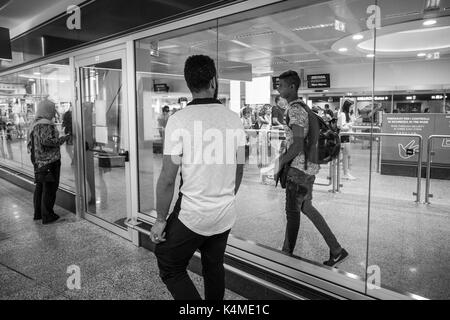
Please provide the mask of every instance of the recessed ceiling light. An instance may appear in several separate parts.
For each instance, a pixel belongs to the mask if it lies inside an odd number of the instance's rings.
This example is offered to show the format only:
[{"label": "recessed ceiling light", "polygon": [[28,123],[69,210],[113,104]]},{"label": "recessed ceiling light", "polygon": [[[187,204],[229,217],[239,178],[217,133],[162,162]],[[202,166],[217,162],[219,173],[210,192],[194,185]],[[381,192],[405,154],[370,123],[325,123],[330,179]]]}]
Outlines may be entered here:
[{"label": "recessed ceiling light", "polygon": [[353,36],[353,39],[356,40],[360,40],[364,38],[364,36],[360,34],[357,34]]},{"label": "recessed ceiling light", "polygon": [[437,21],[433,19],[429,19],[431,20],[427,20],[423,22],[423,25],[426,26],[430,26],[436,24]]},{"label": "recessed ceiling light", "polygon": [[339,52],[346,52],[349,50],[347,48],[343,47],[344,48],[339,48]]},{"label": "recessed ceiling light", "polygon": [[372,58],[376,55],[372,54],[367,54],[366,57],[368,58]]},{"label": "recessed ceiling light", "polygon": [[36,79],[31,79],[31,78],[27,80],[30,82],[34,82],[35,80]]},{"label": "recessed ceiling light", "polygon": [[426,53],[418,53],[417,56],[420,57],[425,57],[426,55]]},{"label": "recessed ceiling light", "polygon": [[37,75],[41,75],[41,73],[39,72],[35,72],[32,74],[39,76]]}]

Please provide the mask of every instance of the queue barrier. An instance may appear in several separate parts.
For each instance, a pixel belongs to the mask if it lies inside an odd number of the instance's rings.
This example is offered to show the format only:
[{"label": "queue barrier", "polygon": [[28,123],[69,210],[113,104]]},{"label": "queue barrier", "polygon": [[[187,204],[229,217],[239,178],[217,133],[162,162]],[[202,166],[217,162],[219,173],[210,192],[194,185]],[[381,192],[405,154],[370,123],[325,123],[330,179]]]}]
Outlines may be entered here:
[{"label": "queue barrier", "polygon": [[[381,138],[380,140],[378,136],[376,139],[377,143],[377,167],[376,172],[378,173],[380,172],[381,154]],[[382,128],[378,126],[353,126],[352,129],[355,130],[365,130],[376,131],[379,133],[381,133]]]},{"label": "queue barrier", "polygon": [[[265,138],[261,141],[267,142],[267,145],[262,145],[261,148],[266,148],[271,145],[272,141],[272,134],[275,134],[279,138],[281,138],[280,141],[285,140],[286,135],[284,131],[282,130],[246,129],[245,130],[246,133],[250,133],[257,134],[259,138],[262,134],[266,134]],[[329,167],[329,173],[327,177],[328,183],[321,183],[315,182],[314,185],[327,186],[333,186],[330,192],[336,192],[335,182],[336,178],[335,176],[336,168],[336,162],[330,162]],[[263,163],[265,164],[270,163],[267,152],[263,152],[262,154],[258,154],[257,156],[262,158],[258,158],[258,163]],[[272,154],[270,158],[275,158]],[[260,142],[258,139],[258,147]]]},{"label": "queue barrier", "polygon": [[446,139],[446,138],[450,139],[450,135],[430,135],[427,141],[427,158],[426,179],[425,201],[426,204],[430,204],[430,203],[429,199],[433,197],[433,194],[430,194],[430,188],[431,172],[431,168],[432,156],[434,155],[432,152],[433,144],[433,140],[436,139],[441,138]]},{"label": "queue barrier", "polygon": [[[344,132],[339,134],[342,136],[358,136],[379,137],[377,138],[386,137],[411,137],[419,139],[419,151],[417,152],[418,156],[417,167],[417,191],[412,195],[416,196],[416,203],[420,203],[421,185],[422,158],[423,143],[423,139],[421,135],[415,134],[406,134],[384,133],[358,133]],[[340,166],[338,166],[337,185],[337,190],[339,191],[340,178],[339,169]]]}]

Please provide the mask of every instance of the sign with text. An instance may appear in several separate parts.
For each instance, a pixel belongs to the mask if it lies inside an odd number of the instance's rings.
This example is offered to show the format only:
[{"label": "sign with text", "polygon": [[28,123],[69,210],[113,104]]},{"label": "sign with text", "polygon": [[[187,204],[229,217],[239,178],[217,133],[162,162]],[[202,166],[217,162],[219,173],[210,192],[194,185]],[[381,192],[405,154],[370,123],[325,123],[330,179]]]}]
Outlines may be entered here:
[{"label": "sign with text", "polygon": [[161,84],[154,84],[154,92],[169,92],[169,87],[168,85],[164,83],[159,83]]},{"label": "sign with text", "polygon": [[314,89],[321,88],[329,88],[330,86],[330,74],[316,74],[314,75],[307,75],[307,84],[308,88]]},{"label": "sign with text", "polygon": [[[422,136],[423,140],[423,162],[427,161],[426,157],[427,141],[430,135],[450,135],[450,115],[444,114],[422,114],[407,113],[403,114],[383,114],[383,124],[382,133],[412,134],[418,134]],[[382,140],[382,161],[393,161],[417,163],[419,148],[418,139],[413,137],[384,137]],[[437,163],[446,165],[450,165],[450,148],[447,148],[446,139],[441,138],[433,140],[433,149],[436,153],[433,157],[433,163]]]}]

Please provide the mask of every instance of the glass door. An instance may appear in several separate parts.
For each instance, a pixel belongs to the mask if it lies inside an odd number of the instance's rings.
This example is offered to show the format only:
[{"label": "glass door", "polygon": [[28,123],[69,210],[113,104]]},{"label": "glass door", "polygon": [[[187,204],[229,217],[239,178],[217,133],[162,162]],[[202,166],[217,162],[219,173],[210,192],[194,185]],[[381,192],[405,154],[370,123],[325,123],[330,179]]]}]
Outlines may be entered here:
[{"label": "glass door", "polygon": [[82,192],[85,218],[129,239],[127,228],[124,222],[131,213],[130,204],[130,193],[128,117],[125,62],[125,49],[116,51],[96,54],[88,57],[83,57],[75,60],[77,75],[77,88],[79,95],[78,99],[81,110],[81,122],[83,158],[83,166],[84,183]]}]

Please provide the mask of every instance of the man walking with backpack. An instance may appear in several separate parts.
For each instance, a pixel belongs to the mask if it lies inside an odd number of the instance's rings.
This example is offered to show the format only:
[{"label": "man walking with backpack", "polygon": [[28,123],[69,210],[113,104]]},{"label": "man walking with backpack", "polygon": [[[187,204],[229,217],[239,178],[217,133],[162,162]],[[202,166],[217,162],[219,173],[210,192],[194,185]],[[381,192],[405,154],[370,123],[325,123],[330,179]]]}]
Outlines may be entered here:
[{"label": "man walking with backpack", "polygon": [[298,89],[300,85],[300,79],[296,71],[287,71],[280,75],[280,82],[278,90],[281,96],[287,100],[289,104],[286,113],[286,122],[285,126],[287,150],[280,158],[275,169],[275,177],[277,181],[281,169],[287,170],[286,187],[286,211],[287,223],[284,243],[282,248],[283,252],[292,255],[296,242],[300,224],[300,211],[306,215],[320,232],[330,249],[330,258],[323,263],[328,266],[334,266],[343,261],[348,255],[347,251],[341,247],[325,220],[312,203],[312,191],[315,178],[320,169],[317,152],[317,147],[319,131],[319,123],[316,117],[309,108],[298,96]]}]

